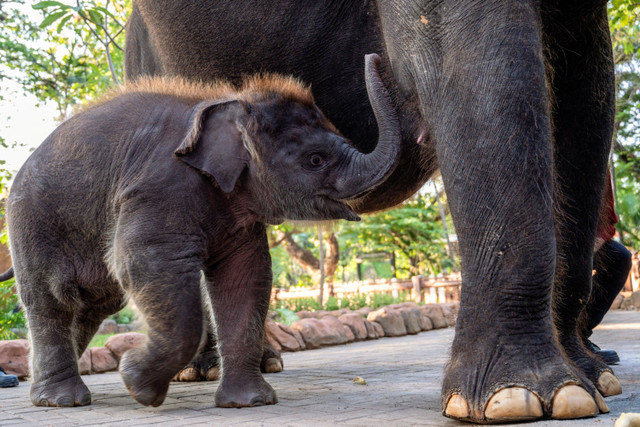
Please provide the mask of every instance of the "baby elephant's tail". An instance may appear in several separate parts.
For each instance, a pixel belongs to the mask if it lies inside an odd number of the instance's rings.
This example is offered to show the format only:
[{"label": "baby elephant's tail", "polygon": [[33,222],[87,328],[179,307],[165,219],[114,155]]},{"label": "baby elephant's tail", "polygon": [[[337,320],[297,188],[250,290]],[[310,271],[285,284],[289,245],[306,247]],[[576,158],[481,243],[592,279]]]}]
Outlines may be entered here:
[{"label": "baby elephant's tail", "polygon": [[13,267],[10,267],[8,270],[1,274],[0,275],[0,282],[3,282],[10,279],[14,277],[14,272]]}]

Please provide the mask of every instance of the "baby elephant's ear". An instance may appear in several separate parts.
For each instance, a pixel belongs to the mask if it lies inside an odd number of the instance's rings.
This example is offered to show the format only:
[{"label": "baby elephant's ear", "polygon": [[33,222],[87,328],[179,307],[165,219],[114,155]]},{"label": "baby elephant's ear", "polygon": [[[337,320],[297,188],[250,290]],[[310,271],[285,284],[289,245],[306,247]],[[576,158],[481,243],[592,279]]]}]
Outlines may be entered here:
[{"label": "baby elephant's ear", "polygon": [[181,160],[197,170],[213,179],[225,193],[229,194],[234,190],[236,183],[249,161],[248,151],[243,146],[242,135],[236,124],[237,117],[243,110],[242,104],[235,100],[221,102],[205,101],[193,107],[190,119],[190,127],[180,145],[175,151],[175,155]]}]

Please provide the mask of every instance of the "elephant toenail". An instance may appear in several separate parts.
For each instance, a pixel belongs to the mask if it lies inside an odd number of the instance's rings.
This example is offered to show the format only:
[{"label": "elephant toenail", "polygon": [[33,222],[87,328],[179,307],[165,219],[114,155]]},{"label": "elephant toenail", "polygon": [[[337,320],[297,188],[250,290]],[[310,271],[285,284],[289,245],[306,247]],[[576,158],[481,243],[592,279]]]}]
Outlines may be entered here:
[{"label": "elephant toenail", "polygon": [[607,413],[610,411],[602,395],[597,391],[596,390],[595,400],[598,407],[601,413]]},{"label": "elephant toenail", "polygon": [[543,412],[541,402],[533,392],[521,387],[510,387],[498,391],[489,401],[486,406],[485,415],[488,420],[492,420],[500,422],[515,421],[521,421],[537,419],[543,417]]},{"label": "elephant toenail", "polygon": [[595,401],[587,391],[581,387],[576,385],[566,385],[557,391],[552,402],[552,418],[557,419],[583,418],[597,415],[599,411]]},{"label": "elephant toenail", "polygon": [[603,396],[610,396],[614,395],[621,394],[622,390],[621,385],[619,381],[615,375],[611,372],[605,370],[600,376],[598,380],[597,387]]},{"label": "elephant toenail", "polygon": [[467,403],[465,399],[461,395],[457,394],[453,394],[449,399],[446,406],[445,411],[445,415],[449,417],[461,419],[468,418],[469,416],[469,408]]},{"label": "elephant toenail", "polygon": [[260,396],[255,396],[250,402],[250,406],[262,406],[266,405],[266,401],[264,397]]}]

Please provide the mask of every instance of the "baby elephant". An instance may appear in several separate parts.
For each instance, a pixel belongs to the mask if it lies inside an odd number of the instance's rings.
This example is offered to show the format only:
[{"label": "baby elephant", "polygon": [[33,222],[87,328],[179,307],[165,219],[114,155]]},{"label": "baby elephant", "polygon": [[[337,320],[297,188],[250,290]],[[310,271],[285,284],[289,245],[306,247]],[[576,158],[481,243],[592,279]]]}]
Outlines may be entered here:
[{"label": "baby elephant", "polygon": [[77,360],[104,318],[120,309],[128,296],[133,299],[148,323],[148,340],[144,346],[125,352],[119,367],[125,385],[138,403],[157,406],[164,401],[172,376],[193,359],[204,339],[210,309],[221,355],[222,377],[214,398],[217,406],[236,407],[277,403],[275,392],[260,373],[264,327],[273,279],[265,227],[286,220],[359,219],[345,201],[357,197],[386,178],[396,163],[400,142],[399,123],[377,71],[378,56],[366,56],[366,85],[379,127],[378,145],[370,154],[359,153],[340,135],[314,104],[310,91],[293,79],[273,76],[248,78],[239,90],[229,85],[192,84],[176,79],[152,79],[134,84],[79,113],[55,130],[33,154],[16,176],[8,202],[8,224],[14,269],[30,332],[32,355],[31,402],[43,406],[89,405],[92,396],[78,374]]}]

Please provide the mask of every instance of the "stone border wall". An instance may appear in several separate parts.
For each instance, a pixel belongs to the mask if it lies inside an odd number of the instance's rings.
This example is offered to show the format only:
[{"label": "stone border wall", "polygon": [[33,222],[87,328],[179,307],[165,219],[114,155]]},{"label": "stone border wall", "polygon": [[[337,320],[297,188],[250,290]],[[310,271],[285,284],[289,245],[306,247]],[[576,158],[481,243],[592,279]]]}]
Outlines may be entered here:
[{"label": "stone border wall", "polygon": [[[460,303],[431,304],[421,305],[411,302],[386,306],[375,310],[367,307],[356,310],[343,309],[334,311],[302,311],[297,313],[300,319],[289,326],[267,319],[266,326],[267,340],[280,352],[290,352],[373,339],[402,336],[454,325]],[[99,373],[117,370],[119,361],[124,353],[128,349],[142,345],[147,340],[146,335],[134,331],[115,335],[109,338],[103,347],[95,347],[86,350],[78,361],[79,369],[82,375]],[[0,341],[0,366],[6,370],[7,374],[17,375],[22,380],[28,376],[29,341],[25,339],[20,340]]]}]

